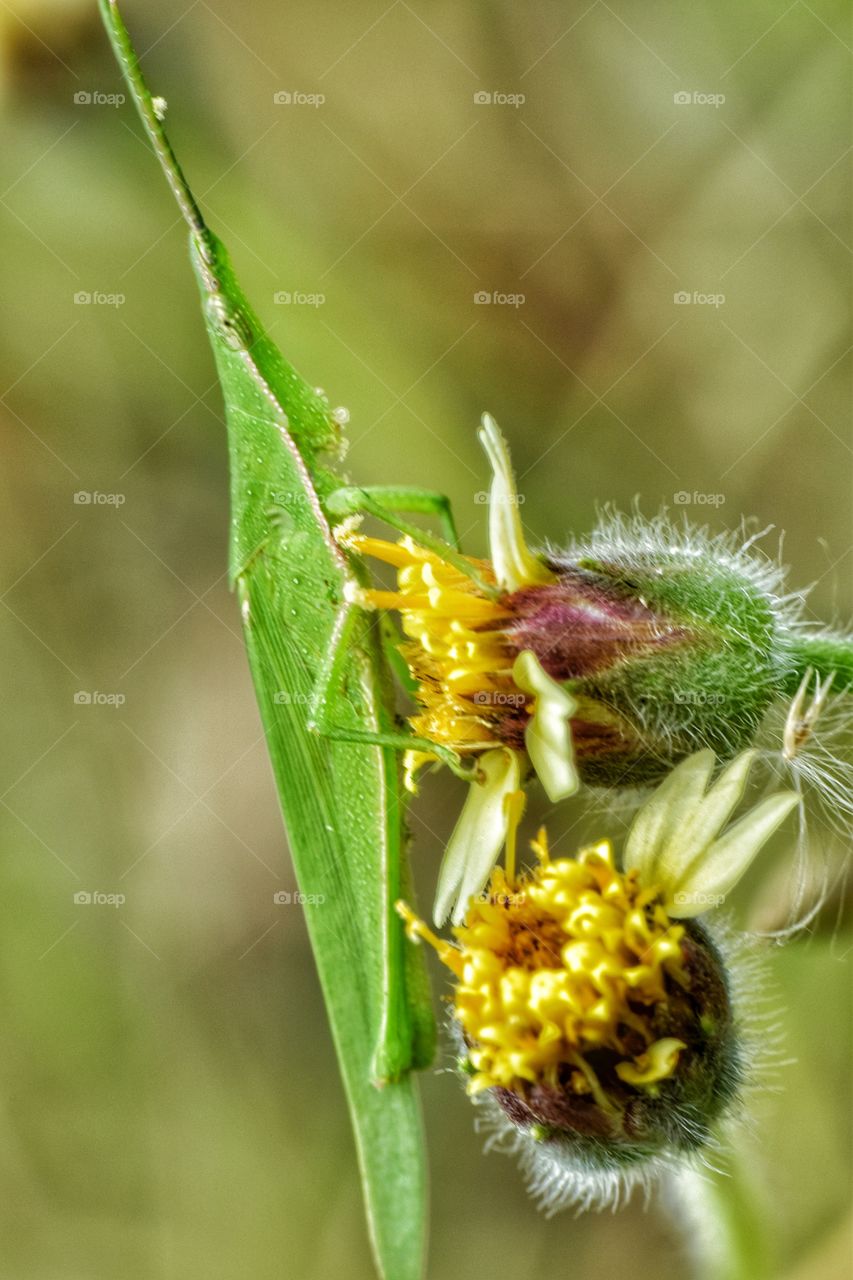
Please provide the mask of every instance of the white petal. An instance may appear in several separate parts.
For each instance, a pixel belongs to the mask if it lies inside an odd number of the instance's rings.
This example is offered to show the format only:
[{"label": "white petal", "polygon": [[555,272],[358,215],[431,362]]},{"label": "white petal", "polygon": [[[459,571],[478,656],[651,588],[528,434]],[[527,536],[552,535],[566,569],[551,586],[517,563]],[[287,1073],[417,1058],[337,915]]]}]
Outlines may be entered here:
[{"label": "white petal", "polygon": [[505,839],[508,821],[506,801],[508,796],[518,789],[520,781],[520,761],[517,752],[499,748],[487,752],[479,759],[479,766],[485,776],[485,782],[471,784],[467,798],[444,855],[439,874],[434,910],[434,922],[440,928],[453,905],[453,922],[458,925],[464,918],[470,897],[482,891],[496,862]]},{"label": "white petal", "polygon": [[690,816],[660,862],[661,869],[665,868],[665,880],[675,884],[696,860],[705,856],[710,846],[722,830],[744,793],[750,769],[758,753],[754,750],[748,750],[739,755],[726,767]]},{"label": "white petal", "polygon": [[493,473],[489,504],[489,531],[490,553],[499,586],[509,591],[513,591],[525,585],[553,581],[553,576],[538,559],[531,554],[526,544],[519,512],[519,498],[507,446],[493,418],[487,413],[482,415],[482,425],[478,434],[489,459]]},{"label": "white petal", "polygon": [[527,649],[517,657],[513,666],[513,681],[522,691],[535,697],[532,714],[525,731],[525,746],[532,765],[549,799],[554,803],[578,791],[579,779],[575,763],[570,723],[570,718],[577,708],[577,702],[562,686],[548,675],[533,652]]},{"label": "white petal", "polygon": [[800,800],[797,794],[791,791],[776,793],[754,807],[713,844],[685,873],[677,885],[672,886],[669,895],[672,899],[672,905],[667,904],[670,915],[676,918],[692,917],[705,911],[728,893],[742,876],[758,852]]},{"label": "white petal", "polygon": [[624,863],[626,870],[638,869],[645,884],[657,883],[657,866],[674,841],[678,839],[701,801],[714,767],[715,757],[711,750],[702,750],[686,758],[663,781],[636,815],[625,846]]}]

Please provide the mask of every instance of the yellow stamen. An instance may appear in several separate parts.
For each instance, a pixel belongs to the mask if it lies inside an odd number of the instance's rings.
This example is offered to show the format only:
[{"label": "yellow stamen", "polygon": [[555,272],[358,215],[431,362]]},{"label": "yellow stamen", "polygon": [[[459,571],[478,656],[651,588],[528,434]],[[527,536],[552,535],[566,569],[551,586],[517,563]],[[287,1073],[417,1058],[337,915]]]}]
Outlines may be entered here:
[{"label": "yellow stamen", "polygon": [[676,1064],[680,1053],[686,1046],[683,1041],[673,1038],[665,1038],[656,1042],[633,1063],[625,1062],[617,1065],[616,1072],[621,1079],[630,1084],[643,1085],[654,1083],[671,1075]]},{"label": "yellow stamen", "polygon": [[[385,562],[397,569],[397,590],[358,589],[353,597],[361,606],[393,610],[400,613],[402,629],[410,641],[401,650],[418,684],[419,711],[410,719],[414,734],[459,752],[480,753],[503,743],[499,728],[508,716],[523,714],[529,698],[515,683],[512,672],[514,657],[502,628],[509,616],[500,601],[483,594],[471,578],[434,552],[420,546],[408,535],[394,544],[352,533],[345,535],[347,547]],[[409,753],[406,763],[407,787],[414,789],[414,770],[430,758],[424,753]],[[494,575],[489,562],[468,560],[484,581],[494,583]]]}]

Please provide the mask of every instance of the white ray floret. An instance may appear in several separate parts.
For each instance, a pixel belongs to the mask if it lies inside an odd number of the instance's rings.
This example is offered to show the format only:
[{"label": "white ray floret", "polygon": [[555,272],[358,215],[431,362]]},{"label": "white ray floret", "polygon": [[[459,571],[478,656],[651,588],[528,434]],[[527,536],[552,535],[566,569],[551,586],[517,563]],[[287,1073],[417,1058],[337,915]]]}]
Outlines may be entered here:
[{"label": "white ray floret", "polygon": [[732,826],[724,830],[744,792],[749,772],[758,752],[748,751],[738,755],[709,787],[715,761],[714,752],[705,749],[688,757],[670,773],[637,815],[626,842],[624,859],[626,870],[637,870],[643,883],[659,886],[667,912],[674,918],[689,918],[703,913],[711,903],[722,900],[742,876],[756,855],[800,800],[794,791],[779,791],[757,804]]}]

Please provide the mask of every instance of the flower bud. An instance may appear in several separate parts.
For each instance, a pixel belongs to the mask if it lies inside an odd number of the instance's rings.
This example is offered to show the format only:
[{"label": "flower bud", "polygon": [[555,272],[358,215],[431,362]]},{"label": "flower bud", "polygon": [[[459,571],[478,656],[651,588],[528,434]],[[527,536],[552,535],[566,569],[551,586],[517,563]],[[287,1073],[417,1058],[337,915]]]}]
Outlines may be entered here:
[{"label": "flower bud", "polygon": [[726,760],[754,741],[765,713],[775,701],[793,695],[808,665],[821,675],[836,671],[835,695],[849,687],[853,676],[853,648],[845,637],[809,633],[798,620],[796,606],[781,594],[781,575],[774,567],[723,538],[710,539],[699,529],[677,530],[664,519],[647,522],[638,517],[630,521],[606,520],[588,543],[544,557],[554,581],[521,588],[504,601],[513,618],[505,627],[515,651],[533,651],[547,674],[569,689],[578,702],[571,721],[576,760],[582,780],[592,784],[625,786],[655,781],[679,760],[703,746]]}]

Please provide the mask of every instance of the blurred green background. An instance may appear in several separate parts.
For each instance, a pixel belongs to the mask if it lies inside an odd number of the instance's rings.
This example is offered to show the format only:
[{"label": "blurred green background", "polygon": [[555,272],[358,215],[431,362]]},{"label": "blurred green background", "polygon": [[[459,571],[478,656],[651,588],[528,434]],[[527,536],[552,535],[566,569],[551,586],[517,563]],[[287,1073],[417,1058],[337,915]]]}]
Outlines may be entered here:
[{"label": "blurred green background", "polygon": [[[366,1279],[372,1275],[347,1118],[299,908],[274,906],[273,892],[295,887],[225,572],[228,508],[222,409],[175,209],[123,93],[92,2],[4,0],[0,4],[3,273],[0,422],[4,435],[2,572],[4,696],[0,942],[4,1051],[0,1057],[0,1274],[20,1280]],[[527,500],[523,515],[535,539],[588,529],[600,503],[668,505],[721,530],[749,516],[783,531],[792,585],[815,584],[808,608],[825,619],[850,612],[850,15],[844,0],[804,3],[440,3],[131,3],[124,9],[154,90],[168,98],[171,136],[212,225],[229,244],[244,285],[289,358],[351,413],[350,470],[364,482],[424,482],[451,494],[468,550],[484,550],[486,469],[473,430],[487,407],[509,435]],[[789,1057],[779,1092],[760,1097],[748,1149],[780,1275],[830,1280],[851,1266],[851,918],[840,898],[807,938],[771,954]],[[431,1278],[607,1277],[685,1264],[689,1244],[659,1211],[543,1221],[507,1159],[482,1155],[468,1104],[450,1075],[430,1072],[422,1078],[433,1175]],[[460,796],[458,783],[431,781],[415,810],[415,872],[426,901]],[[754,877],[753,918],[772,924],[784,914],[784,876]],[[122,905],[74,903],[78,892],[124,895]]]}]

